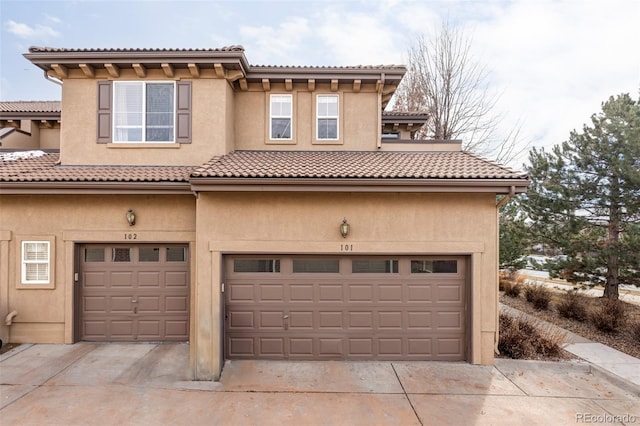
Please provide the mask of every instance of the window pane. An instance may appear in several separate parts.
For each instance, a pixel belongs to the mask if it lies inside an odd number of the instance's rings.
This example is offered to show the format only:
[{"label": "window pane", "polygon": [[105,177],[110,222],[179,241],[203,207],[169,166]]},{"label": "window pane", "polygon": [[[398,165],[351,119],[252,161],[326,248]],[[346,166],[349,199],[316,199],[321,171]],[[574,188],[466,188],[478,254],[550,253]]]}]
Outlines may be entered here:
[{"label": "window pane", "polygon": [[143,83],[133,82],[114,82],[114,105],[113,109],[114,137],[114,141],[140,141],[142,140],[143,102],[142,104]]},{"label": "window pane", "polygon": [[411,273],[457,273],[457,260],[411,260]]},{"label": "window pane", "polygon": [[285,118],[272,118],[271,135],[271,139],[291,139],[291,119]]},{"label": "window pane", "polygon": [[280,259],[234,259],[234,272],[264,273],[280,273]]},{"label": "window pane", "polygon": [[131,249],[129,248],[113,248],[112,251],[112,261],[115,262],[130,262],[131,260],[131,253],[130,255]]},{"label": "window pane", "polygon": [[293,259],[293,273],[339,273],[339,259]]},{"label": "window pane", "polygon": [[48,261],[49,256],[48,249],[48,242],[25,242],[24,245],[23,255],[23,259],[27,261]]},{"label": "window pane", "polygon": [[48,263],[30,263],[25,265],[26,271],[26,277],[27,281],[49,281],[49,267]]},{"label": "window pane", "polygon": [[105,252],[104,248],[88,248],[86,249],[85,250],[85,262],[104,262],[105,260]]},{"label": "window pane", "polygon": [[173,111],[174,107],[174,84],[169,84],[151,83],[146,85],[146,141],[173,141],[173,131],[174,115]]},{"label": "window pane", "polygon": [[186,248],[172,247],[168,247],[166,250],[166,261],[169,262],[184,262],[186,259]]},{"label": "window pane", "polygon": [[337,139],[337,119],[318,119],[318,139]]},{"label": "window pane", "polygon": [[151,247],[140,247],[138,253],[138,258],[140,262],[159,262],[159,255],[160,249]]},{"label": "window pane", "polygon": [[352,273],[398,273],[398,260],[352,260]]}]

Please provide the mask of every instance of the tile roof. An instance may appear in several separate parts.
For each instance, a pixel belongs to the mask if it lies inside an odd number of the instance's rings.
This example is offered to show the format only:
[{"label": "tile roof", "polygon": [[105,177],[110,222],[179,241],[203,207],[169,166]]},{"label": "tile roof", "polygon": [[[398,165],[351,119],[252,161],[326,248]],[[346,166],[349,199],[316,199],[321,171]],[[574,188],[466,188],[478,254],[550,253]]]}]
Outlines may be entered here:
[{"label": "tile roof", "polygon": [[239,45],[232,45],[219,48],[72,48],[37,46],[33,46],[29,47],[29,52],[58,52],[62,53],[67,52],[119,52],[123,53],[136,52],[230,52],[228,51],[242,52],[245,50],[243,46]]},{"label": "tile roof", "polygon": [[467,152],[373,152],[335,151],[236,151],[229,154],[215,158],[195,170],[191,177],[198,178],[313,178],[397,179],[520,179],[526,182],[527,176]]},{"label": "tile roof", "polygon": [[29,113],[38,112],[54,112],[61,113],[61,101],[0,101],[0,112],[25,112]]},{"label": "tile roof", "polygon": [[29,151],[18,153],[0,153],[0,182],[135,182],[188,182],[190,174],[194,168],[189,166],[65,166],[57,165],[59,158],[59,153],[47,153],[40,151]]}]

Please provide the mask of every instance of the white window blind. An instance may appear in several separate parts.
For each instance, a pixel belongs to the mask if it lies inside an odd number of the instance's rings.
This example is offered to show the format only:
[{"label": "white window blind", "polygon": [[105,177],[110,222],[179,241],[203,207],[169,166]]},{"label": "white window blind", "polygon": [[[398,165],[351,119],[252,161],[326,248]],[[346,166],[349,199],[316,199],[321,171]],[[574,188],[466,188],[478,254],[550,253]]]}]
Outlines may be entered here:
[{"label": "white window blind", "polygon": [[32,284],[48,284],[50,279],[49,275],[50,265],[50,243],[47,241],[22,241],[22,282]]},{"label": "white window blind", "polygon": [[338,95],[318,95],[317,100],[317,139],[328,139],[333,140],[338,139]]},{"label": "white window blind", "polygon": [[271,130],[270,129],[271,139],[291,139],[292,119],[292,95],[271,95],[270,99],[271,123],[270,122]]}]

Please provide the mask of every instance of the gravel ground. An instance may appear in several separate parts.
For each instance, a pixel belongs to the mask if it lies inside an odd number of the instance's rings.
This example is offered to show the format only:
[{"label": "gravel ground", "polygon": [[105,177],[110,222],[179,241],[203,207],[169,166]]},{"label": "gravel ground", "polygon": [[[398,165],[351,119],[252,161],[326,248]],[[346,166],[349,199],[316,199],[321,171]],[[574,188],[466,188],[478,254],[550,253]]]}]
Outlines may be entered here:
[{"label": "gravel ground", "polygon": [[[625,303],[626,321],[625,325],[616,333],[611,334],[602,332],[596,329],[588,320],[581,322],[565,318],[560,315],[555,307],[561,299],[563,293],[553,292],[553,298],[550,305],[550,309],[546,311],[539,311],[533,308],[533,306],[525,300],[523,294],[516,298],[505,296],[501,291],[500,296],[500,302],[508,306],[515,308],[532,315],[540,319],[554,324],[590,340],[607,345],[620,351],[640,359],[640,342],[632,333],[630,326],[633,322],[640,323],[640,306]],[[600,298],[593,298],[585,297],[584,300],[588,307],[595,306],[600,302]]]}]

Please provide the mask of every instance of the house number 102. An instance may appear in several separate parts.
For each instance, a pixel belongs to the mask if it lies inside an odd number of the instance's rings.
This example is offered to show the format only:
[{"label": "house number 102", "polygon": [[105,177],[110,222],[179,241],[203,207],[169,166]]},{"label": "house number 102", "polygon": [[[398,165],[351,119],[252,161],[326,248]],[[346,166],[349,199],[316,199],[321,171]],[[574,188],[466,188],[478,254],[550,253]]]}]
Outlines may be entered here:
[{"label": "house number 102", "polygon": [[125,233],[124,235],[124,239],[127,240],[136,240],[137,238],[137,234],[133,233]]},{"label": "house number 102", "polygon": [[348,252],[353,251],[353,245],[351,244],[341,244],[341,251],[344,252]]}]

